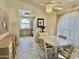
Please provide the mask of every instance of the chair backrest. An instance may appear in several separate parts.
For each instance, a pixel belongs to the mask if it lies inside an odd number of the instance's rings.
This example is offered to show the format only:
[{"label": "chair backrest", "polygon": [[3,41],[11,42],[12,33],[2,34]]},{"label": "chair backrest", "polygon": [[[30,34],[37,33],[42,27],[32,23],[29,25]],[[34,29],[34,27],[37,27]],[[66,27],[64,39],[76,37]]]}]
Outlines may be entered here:
[{"label": "chair backrest", "polygon": [[70,57],[70,59],[79,59],[79,47],[74,47],[74,49]]}]

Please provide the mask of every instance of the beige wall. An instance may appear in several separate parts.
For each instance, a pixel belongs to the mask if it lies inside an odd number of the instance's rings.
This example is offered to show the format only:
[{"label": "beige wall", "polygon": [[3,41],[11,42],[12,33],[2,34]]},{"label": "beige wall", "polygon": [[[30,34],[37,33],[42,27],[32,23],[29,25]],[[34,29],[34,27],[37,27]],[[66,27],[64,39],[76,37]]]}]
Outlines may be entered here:
[{"label": "beige wall", "polygon": [[6,11],[7,11],[7,4],[6,0],[0,0],[0,8]]},{"label": "beige wall", "polygon": [[47,14],[47,31],[48,33],[53,35],[54,33],[55,35],[56,27],[57,15],[56,11],[54,11],[50,14]]}]

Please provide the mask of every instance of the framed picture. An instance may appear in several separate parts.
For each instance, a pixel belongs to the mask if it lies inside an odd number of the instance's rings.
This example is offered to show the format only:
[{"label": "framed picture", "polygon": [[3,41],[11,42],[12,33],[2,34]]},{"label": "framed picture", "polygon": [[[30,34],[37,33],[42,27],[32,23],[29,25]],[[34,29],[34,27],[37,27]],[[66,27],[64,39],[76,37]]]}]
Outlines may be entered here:
[{"label": "framed picture", "polygon": [[44,18],[38,18],[37,21],[37,26],[39,27],[43,27],[44,25]]},{"label": "framed picture", "polygon": [[8,31],[8,18],[7,14],[4,10],[0,8],[0,35]]}]

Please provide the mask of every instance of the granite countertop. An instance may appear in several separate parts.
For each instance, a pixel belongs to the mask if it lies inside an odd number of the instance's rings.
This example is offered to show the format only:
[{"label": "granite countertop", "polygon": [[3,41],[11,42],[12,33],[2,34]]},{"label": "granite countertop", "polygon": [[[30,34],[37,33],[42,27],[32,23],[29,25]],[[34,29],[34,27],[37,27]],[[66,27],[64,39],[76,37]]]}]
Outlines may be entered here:
[{"label": "granite countertop", "polygon": [[57,46],[57,37],[53,36],[41,36],[38,38],[42,39],[47,43],[53,46]]},{"label": "granite countertop", "polygon": [[44,35],[46,36],[41,36],[38,38],[42,39],[47,43],[53,46],[62,46],[72,44],[70,41],[58,38],[58,37],[52,35],[50,36],[51,35],[48,36]]},{"label": "granite countertop", "polygon": [[58,40],[58,45],[61,46],[69,45],[73,45],[73,42],[67,39],[58,39],[57,42]]},{"label": "granite countertop", "polygon": [[7,36],[1,40],[0,41],[0,48],[4,48],[9,47],[9,46],[11,42],[12,41],[10,36]]}]

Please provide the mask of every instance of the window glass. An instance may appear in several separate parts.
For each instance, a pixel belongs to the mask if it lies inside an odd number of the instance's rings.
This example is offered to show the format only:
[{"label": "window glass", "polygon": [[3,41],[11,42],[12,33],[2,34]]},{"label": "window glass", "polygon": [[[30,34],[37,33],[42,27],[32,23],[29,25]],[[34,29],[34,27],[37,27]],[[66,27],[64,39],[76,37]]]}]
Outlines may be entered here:
[{"label": "window glass", "polygon": [[[79,37],[78,34],[79,36],[79,12],[70,12],[72,13],[68,13],[62,16],[59,20],[57,32],[58,35],[62,35],[67,37],[67,40],[73,43],[74,44],[79,44],[79,39],[78,41]],[[63,44],[63,43],[62,42],[62,44]]]},{"label": "window glass", "polygon": [[30,23],[31,22],[27,19],[22,19],[21,22],[21,29],[30,29],[31,28]]}]

